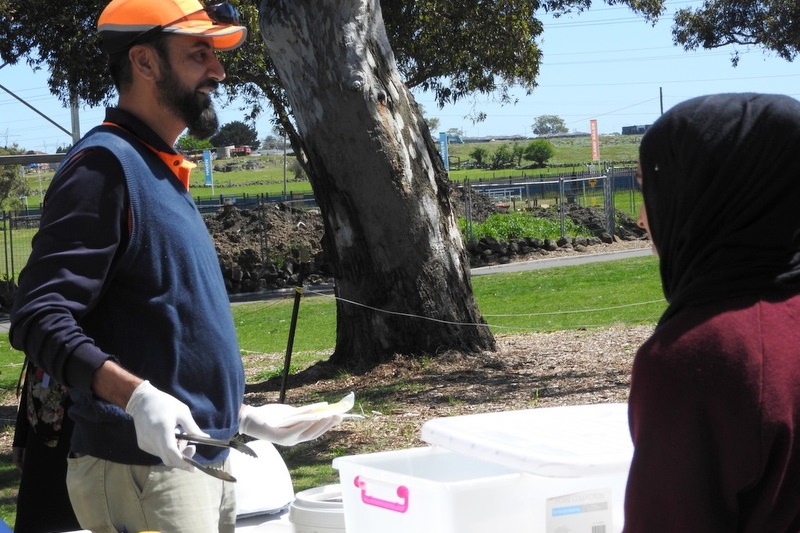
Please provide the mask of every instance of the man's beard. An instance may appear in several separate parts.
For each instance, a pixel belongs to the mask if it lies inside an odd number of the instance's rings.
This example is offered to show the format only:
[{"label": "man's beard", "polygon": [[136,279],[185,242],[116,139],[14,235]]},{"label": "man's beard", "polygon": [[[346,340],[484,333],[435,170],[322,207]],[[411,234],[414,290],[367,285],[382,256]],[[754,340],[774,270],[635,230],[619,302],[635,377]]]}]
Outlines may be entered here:
[{"label": "man's beard", "polygon": [[164,75],[157,83],[159,90],[159,99],[163,105],[175,113],[186,123],[190,135],[197,139],[207,139],[218,130],[218,119],[209,95],[199,92],[199,88],[208,87],[215,89],[219,86],[216,81],[210,79],[205,81],[194,90],[187,90],[180,81],[166,62],[162,62],[162,71]]}]

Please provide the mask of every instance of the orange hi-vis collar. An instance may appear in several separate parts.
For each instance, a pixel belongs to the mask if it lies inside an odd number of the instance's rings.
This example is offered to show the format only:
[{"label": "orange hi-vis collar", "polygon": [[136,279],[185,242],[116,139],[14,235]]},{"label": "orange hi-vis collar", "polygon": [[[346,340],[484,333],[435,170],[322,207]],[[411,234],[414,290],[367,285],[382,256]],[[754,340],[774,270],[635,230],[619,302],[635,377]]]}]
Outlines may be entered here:
[{"label": "orange hi-vis collar", "polygon": [[[191,171],[198,166],[196,164],[186,160],[182,154],[163,152],[150,145],[139,138],[140,142],[158,156],[172,171],[185,188],[189,191],[189,183]],[[122,129],[122,127],[112,122],[104,121],[102,125],[114,126]]]}]

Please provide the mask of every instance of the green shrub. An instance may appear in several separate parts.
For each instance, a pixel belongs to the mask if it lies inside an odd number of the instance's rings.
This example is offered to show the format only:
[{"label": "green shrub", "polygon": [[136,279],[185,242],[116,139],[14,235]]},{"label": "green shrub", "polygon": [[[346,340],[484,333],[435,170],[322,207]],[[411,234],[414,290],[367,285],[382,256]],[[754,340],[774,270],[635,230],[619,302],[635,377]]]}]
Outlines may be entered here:
[{"label": "green shrub", "polygon": [[[558,239],[562,236],[560,222],[556,220],[533,217],[526,213],[519,212],[508,214],[491,214],[484,223],[472,224],[471,235],[467,235],[467,226],[466,219],[459,218],[459,226],[463,235],[468,238],[480,239],[484,237],[491,237],[503,241],[522,238]],[[565,236],[590,236],[591,232],[570,219],[566,219],[564,226]]]}]

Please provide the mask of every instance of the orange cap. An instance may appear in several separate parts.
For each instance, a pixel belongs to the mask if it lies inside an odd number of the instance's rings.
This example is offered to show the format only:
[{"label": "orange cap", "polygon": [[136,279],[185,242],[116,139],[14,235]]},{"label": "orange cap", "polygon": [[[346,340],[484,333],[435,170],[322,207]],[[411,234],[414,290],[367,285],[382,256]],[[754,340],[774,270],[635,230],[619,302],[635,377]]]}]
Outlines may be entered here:
[{"label": "orange cap", "polygon": [[151,31],[198,36],[211,39],[214,49],[223,51],[237,48],[244,42],[248,30],[243,26],[226,23],[218,23],[213,21],[198,0],[112,0],[98,18],[97,29],[107,53],[119,52],[131,45],[146,32]]}]

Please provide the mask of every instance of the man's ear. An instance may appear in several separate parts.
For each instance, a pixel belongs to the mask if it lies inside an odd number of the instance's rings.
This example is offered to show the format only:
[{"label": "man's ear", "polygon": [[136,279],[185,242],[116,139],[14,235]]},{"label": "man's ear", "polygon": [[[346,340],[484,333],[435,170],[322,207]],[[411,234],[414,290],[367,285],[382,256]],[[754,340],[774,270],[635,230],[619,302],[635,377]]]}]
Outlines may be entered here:
[{"label": "man's ear", "polygon": [[160,62],[157,51],[150,45],[133,45],[129,51],[129,57],[133,71],[145,80],[156,80],[160,78]]}]

